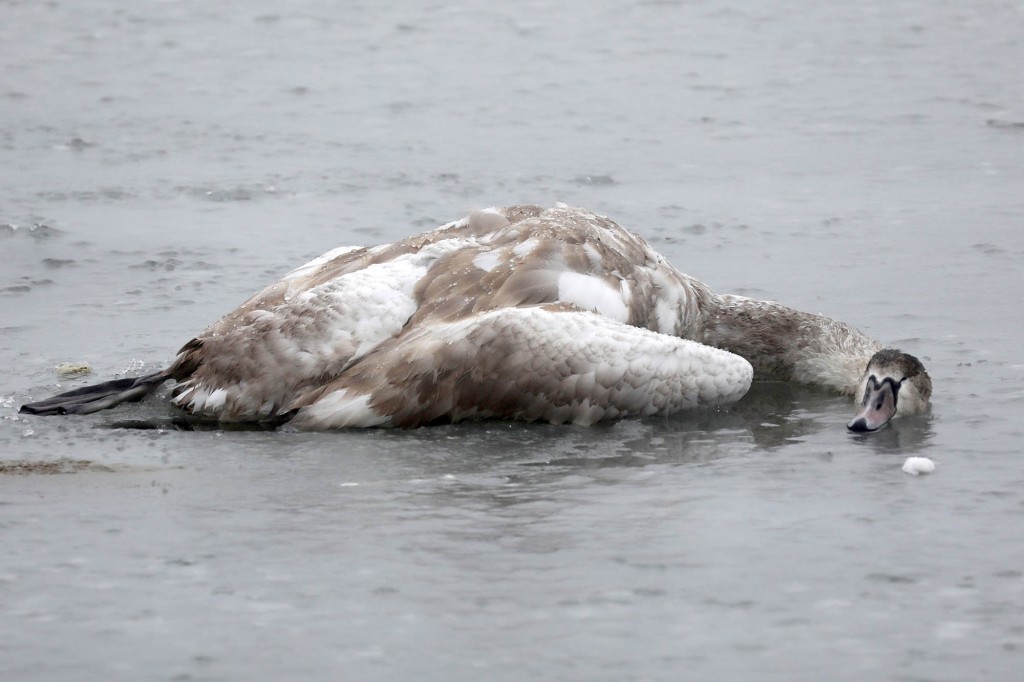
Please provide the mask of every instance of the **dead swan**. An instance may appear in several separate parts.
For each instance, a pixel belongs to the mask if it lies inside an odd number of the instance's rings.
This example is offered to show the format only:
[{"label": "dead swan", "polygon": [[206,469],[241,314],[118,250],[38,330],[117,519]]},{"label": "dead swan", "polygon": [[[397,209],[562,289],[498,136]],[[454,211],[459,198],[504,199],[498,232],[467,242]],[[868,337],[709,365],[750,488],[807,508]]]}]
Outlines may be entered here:
[{"label": "dead swan", "polygon": [[87,414],[143,398],[166,380],[174,379],[172,402],[193,415],[225,422],[289,423],[303,429],[382,426],[408,427],[467,419],[500,418],[583,424],[626,417],[671,413],[697,406],[734,403],[746,393],[753,378],[777,378],[816,385],[855,396],[860,408],[847,427],[855,431],[877,430],[894,416],[926,410],[932,381],[915,357],[887,348],[846,324],[770,302],[713,293],[705,284],[676,270],[641,238],[589,210],[560,206],[549,209],[521,206],[483,211],[418,236],[375,248],[349,247],[334,250],[287,274],[185,344],[171,365],[160,372],[82,388],[21,407],[27,414]]}]

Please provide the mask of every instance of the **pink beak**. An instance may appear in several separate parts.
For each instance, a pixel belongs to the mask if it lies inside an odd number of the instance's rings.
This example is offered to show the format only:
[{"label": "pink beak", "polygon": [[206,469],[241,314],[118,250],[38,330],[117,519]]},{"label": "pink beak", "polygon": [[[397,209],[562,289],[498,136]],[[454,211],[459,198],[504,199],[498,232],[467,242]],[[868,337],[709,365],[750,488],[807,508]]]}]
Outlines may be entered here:
[{"label": "pink beak", "polygon": [[880,383],[872,375],[868,380],[868,385],[860,408],[848,424],[848,429],[857,432],[868,432],[877,430],[886,424],[896,413],[898,392],[901,384],[888,377]]}]

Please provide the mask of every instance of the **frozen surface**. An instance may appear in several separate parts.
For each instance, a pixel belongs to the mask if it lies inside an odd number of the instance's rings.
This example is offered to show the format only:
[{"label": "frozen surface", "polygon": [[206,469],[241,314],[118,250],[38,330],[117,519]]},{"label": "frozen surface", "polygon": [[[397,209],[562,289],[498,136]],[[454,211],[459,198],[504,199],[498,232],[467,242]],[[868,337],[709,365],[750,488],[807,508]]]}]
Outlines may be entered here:
[{"label": "frozen surface", "polygon": [[[1024,297],[1024,8],[1015,2],[519,2],[14,1],[0,0],[0,636],[0,680],[416,679],[421,680],[1018,680],[1024,667],[1024,386],[1021,301]],[[171,410],[153,402],[86,418],[47,419],[18,416],[17,406],[71,385],[159,368],[195,333],[265,284],[332,247],[391,240],[496,204],[560,201],[590,207],[641,233],[676,264],[715,287],[839,317],[922,358],[936,383],[933,413],[864,437],[844,431],[853,408],[847,399],[784,385],[759,385],[733,410],[588,428],[482,424],[401,432],[293,433],[106,428],[120,421],[171,418]],[[899,471],[907,456],[939,460],[942,475],[911,477]],[[91,366],[90,376],[59,375],[61,363]]]}]

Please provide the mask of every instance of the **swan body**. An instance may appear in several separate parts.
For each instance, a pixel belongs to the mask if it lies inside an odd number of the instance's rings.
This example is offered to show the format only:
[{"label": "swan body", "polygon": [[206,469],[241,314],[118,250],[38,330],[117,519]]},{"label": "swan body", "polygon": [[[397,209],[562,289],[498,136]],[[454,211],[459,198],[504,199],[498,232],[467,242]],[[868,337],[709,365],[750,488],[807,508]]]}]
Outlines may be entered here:
[{"label": "swan body", "polygon": [[286,422],[303,429],[381,426],[407,427],[465,419],[502,418],[584,424],[625,417],[672,413],[702,405],[728,405],[744,396],[753,378],[779,378],[813,384],[861,397],[861,410],[850,424],[852,430],[876,430],[892,416],[925,409],[931,386],[924,368],[908,374],[900,363],[908,355],[888,350],[848,325],[767,302],[713,293],[705,284],[676,270],[640,237],[588,210],[560,205],[550,209],[528,206],[488,209],[421,235],[373,248],[343,247],[329,252],[288,273],[185,344],[169,368],[147,376],[87,387],[21,408],[30,414],[89,413],[144,396],[165,380],[175,380],[171,401],[191,415],[226,422]]}]

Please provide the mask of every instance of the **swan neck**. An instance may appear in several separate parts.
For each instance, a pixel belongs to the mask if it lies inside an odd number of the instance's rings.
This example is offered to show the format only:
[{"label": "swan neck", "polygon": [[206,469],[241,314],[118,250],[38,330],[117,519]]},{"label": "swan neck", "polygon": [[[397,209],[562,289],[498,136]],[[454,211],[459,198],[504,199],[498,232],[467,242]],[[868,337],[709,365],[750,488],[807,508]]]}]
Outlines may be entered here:
[{"label": "swan neck", "polygon": [[752,363],[756,379],[777,379],[825,386],[842,393],[853,394],[872,355],[883,347],[880,343],[847,324],[819,315],[799,311],[772,301],[762,301],[734,295],[716,295],[710,303],[702,341],[707,344],[737,353]]}]

